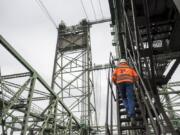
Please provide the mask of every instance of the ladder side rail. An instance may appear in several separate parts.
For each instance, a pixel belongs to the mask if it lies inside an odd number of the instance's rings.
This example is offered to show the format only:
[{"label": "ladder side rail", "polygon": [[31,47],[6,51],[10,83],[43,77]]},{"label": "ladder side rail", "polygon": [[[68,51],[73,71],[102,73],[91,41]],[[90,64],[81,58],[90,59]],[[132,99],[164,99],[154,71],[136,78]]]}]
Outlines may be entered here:
[{"label": "ladder side rail", "polygon": [[[117,125],[118,135],[122,135],[121,129],[121,125],[120,122],[121,124],[120,117],[120,111],[119,100],[119,96],[117,88],[117,85],[116,88],[116,97],[113,91],[113,87],[112,80],[110,80],[110,75],[109,77],[109,81],[111,89],[112,96],[114,97],[114,101],[116,102],[116,107],[117,111],[116,109],[117,113]],[[114,59],[112,55],[112,53],[110,53],[110,61],[109,61],[111,69],[110,67],[111,72],[111,76],[113,74],[113,70],[115,66]]]},{"label": "ladder side rail", "polygon": [[108,71],[107,85],[107,91],[106,104],[106,115],[105,128],[105,133],[106,135],[110,135],[111,133],[110,132],[109,125],[108,121],[109,123],[109,103],[110,89],[110,83],[109,79],[110,75],[110,68]]},{"label": "ladder side rail", "polygon": [[136,89],[138,90],[135,90],[136,98],[137,96],[137,101],[139,105],[140,111],[141,109],[141,114],[143,119],[143,123],[145,127],[146,133],[146,135],[150,134],[150,130],[148,126],[148,120],[146,118],[146,112],[145,108],[144,104],[145,106],[144,95],[141,94],[143,94],[140,86],[139,88],[136,84]]},{"label": "ladder side rail", "polygon": [[[140,80],[140,84],[141,84],[144,91],[144,97],[146,97],[144,101],[146,102],[144,103],[147,103],[146,101],[147,101],[150,103],[148,104],[150,105],[147,104],[146,105],[146,107],[149,107],[149,105],[153,112],[154,113],[158,123],[160,127],[161,132],[163,133],[165,131],[165,127],[164,126],[161,122],[160,117],[159,119],[158,113],[155,107],[153,101],[152,103],[152,99],[148,90],[143,79],[142,78],[142,77],[139,72],[137,68],[136,64],[133,59],[131,53],[130,55],[130,51],[128,49],[128,53],[131,61],[138,75]],[[143,98],[143,95],[142,96]]]}]

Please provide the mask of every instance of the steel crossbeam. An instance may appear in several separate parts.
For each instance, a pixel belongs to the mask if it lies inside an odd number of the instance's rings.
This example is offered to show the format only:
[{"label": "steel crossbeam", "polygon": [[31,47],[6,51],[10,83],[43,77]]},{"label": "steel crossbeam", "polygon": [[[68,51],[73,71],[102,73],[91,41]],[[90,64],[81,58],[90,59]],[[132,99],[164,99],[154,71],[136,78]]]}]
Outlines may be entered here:
[{"label": "steel crossbeam", "polygon": [[[10,115],[14,116],[13,115],[18,119],[20,119],[21,123],[19,128],[21,129],[21,134],[24,135],[31,132],[31,128],[30,127],[36,128],[38,123],[45,121],[44,122],[43,126],[43,130],[39,130],[38,133],[42,134],[47,127],[47,123],[49,122],[49,119],[47,119],[52,113],[48,114],[44,113],[47,111],[39,110],[41,112],[33,112],[34,103],[32,103],[34,98],[35,98],[33,93],[38,94],[45,96],[49,95],[50,98],[47,98],[46,101],[50,100],[52,97],[57,101],[56,104],[62,108],[64,109],[64,113],[67,115],[63,114],[68,118],[69,116],[72,120],[72,124],[71,128],[76,128],[76,132],[80,130],[80,125],[79,121],[69,109],[62,101],[59,97],[44,80],[36,71],[19,53],[1,36],[0,37],[0,44],[20,62],[28,71],[27,73],[14,74],[12,75],[1,76],[1,81],[2,85],[1,89],[6,88],[8,88],[3,90],[9,91],[8,95],[6,95],[2,90],[2,95],[9,97],[10,98],[6,100],[8,101],[4,101],[4,97],[1,99],[4,103],[4,107],[2,108],[3,112],[3,114],[0,118],[1,121],[2,119],[7,122],[7,120],[5,120],[11,116],[8,115],[10,110],[16,110]],[[11,83],[10,79],[11,80],[18,78],[25,78],[29,77],[31,78],[27,80],[23,86],[19,85],[20,84]],[[42,84],[42,85],[46,90],[46,92],[44,92],[35,88],[35,81],[37,81]],[[10,127],[11,129],[11,134],[12,134],[16,131],[12,129],[18,129],[14,123],[11,128],[11,124],[9,122],[8,126],[6,133]],[[14,112],[17,112],[17,110],[19,114],[22,113],[25,115],[22,118],[18,117],[16,117]],[[27,97],[27,99],[21,97],[22,93],[25,93],[28,92]],[[56,121],[57,127],[61,126],[58,121]],[[11,88],[15,89],[19,88],[19,90],[17,91],[11,90]],[[29,123],[35,123],[31,125],[33,126],[29,126]],[[5,81],[9,78],[9,82]],[[68,122],[69,121],[65,120],[64,123]],[[52,105],[49,101],[50,106],[49,107]],[[32,83],[29,85],[30,81]],[[12,118],[12,122],[13,124],[13,119]],[[21,102],[23,102],[23,106]],[[3,118],[8,117],[5,119]]]}]

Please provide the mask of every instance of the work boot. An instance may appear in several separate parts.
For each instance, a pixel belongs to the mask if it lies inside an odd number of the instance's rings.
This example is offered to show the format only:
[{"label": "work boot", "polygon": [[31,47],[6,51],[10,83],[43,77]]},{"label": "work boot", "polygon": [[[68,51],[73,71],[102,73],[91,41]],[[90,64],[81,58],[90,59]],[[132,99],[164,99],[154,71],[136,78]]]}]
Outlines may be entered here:
[{"label": "work boot", "polygon": [[136,124],[135,118],[133,117],[130,118],[131,124],[133,126],[137,125]]}]

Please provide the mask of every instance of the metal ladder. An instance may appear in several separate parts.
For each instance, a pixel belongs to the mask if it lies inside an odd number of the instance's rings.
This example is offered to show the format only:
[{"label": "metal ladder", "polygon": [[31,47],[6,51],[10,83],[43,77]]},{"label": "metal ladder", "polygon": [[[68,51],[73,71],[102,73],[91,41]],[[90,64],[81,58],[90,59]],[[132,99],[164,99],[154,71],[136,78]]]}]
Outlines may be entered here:
[{"label": "metal ladder", "polygon": [[[112,55],[110,55],[110,59],[109,62],[111,66],[108,73],[108,86],[107,99],[106,118],[106,125],[105,123],[106,131],[106,135],[113,135],[113,130],[112,126],[113,122],[111,118],[113,117],[111,116],[110,121],[111,121],[110,126],[108,123],[109,119],[108,115],[109,111],[109,107],[110,109],[114,108],[112,106],[112,100],[116,101],[117,115],[117,125],[118,135],[148,135],[149,132],[147,132],[148,130],[147,124],[144,111],[143,110],[143,104],[140,97],[140,92],[139,90],[135,90],[135,96],[136,94],[135,103],[136,101],[135,110],[136,116],[135,118],[136,124],[134,125],[131,124],[130,120],[131,119],[127,117],[127,113],[123,104],[123,102],[121,96],[118,94],[117,87],[116,90],[113,90],[113,84],[111,80],[111,76],[113,71],[113,65],[115,65],[113,59]],[[110,108],[109,106],[109,101],[111,95],[111,102],[110,100],[111,106]],[[116,92],[116,97],[114,93],[114,92]],[[111,111],[110,111],[112,116],[112,110]]]},{"label": "metal ladder", "polygon": [[130,120],[131,119],[127,117],[127,112],[123,104],[123,102],[121,96],[119,96],[119,99],[117,105],[119,105],[119,110],[116,111],[119,111],[120,130],[121,134],[125,134],[129,133],[132,134],[143,135],[145,132],[145,128],[144,121],[142,115],[141,108],[140,110],[140,105],[137,100],[137,97],[135,100],[136,104],[135,105],[135,120],[136,124],[134,125],[133,126]]}]

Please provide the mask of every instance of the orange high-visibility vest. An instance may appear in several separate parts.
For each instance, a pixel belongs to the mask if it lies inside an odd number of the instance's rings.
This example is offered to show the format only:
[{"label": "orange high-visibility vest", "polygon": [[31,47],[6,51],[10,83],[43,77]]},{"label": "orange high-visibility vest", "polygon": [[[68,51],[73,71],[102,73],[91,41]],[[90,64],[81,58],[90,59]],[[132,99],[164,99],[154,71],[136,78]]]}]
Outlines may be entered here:
[{"label": "orange high-visibility vest", "polygon": [[112,76],[112,81],[115,83],[125,83],[123,82],[133,83],[138,80],[138,76],[136,72],[133,68],[129,67],[129,65],[124,63],[123,64],[119,64],[117,68],[115,68],[115,69]]}]

